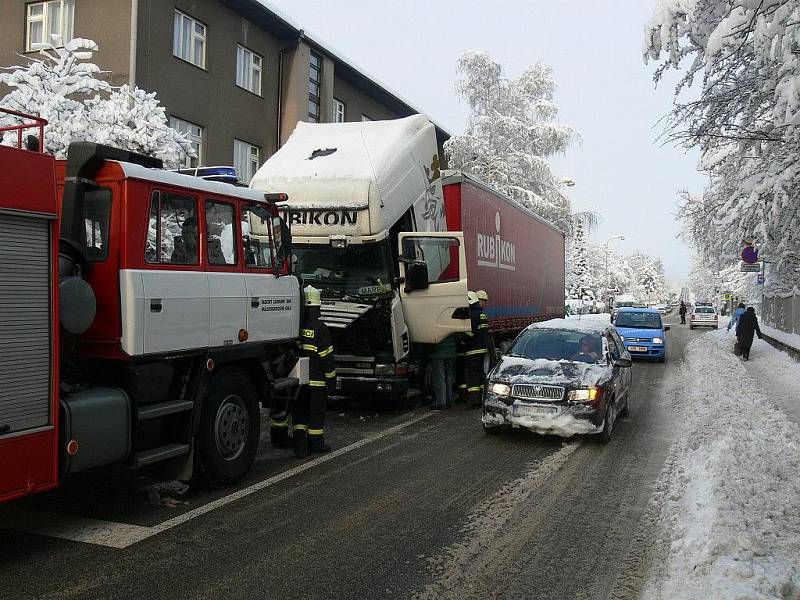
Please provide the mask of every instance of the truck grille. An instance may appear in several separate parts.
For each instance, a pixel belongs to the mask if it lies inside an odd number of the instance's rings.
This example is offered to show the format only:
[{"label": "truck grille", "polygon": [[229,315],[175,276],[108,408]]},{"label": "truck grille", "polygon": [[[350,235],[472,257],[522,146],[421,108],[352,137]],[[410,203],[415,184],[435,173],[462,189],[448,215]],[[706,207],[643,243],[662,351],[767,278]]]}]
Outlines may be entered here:
[{"label": "truck grille", "polygon": [[0,435],[44,426],[50,423],[51,357],[50,317],[51,301],[50,279],[51,275],[49,222],[43,219],[4,214],[0,213],[0,325]]},{"label": "truck grille", "polygon": [[538,400],[548,400],[552,401],[561,400],[564,395],[564,388],[560,386],[527,384],[515,384],[512,389],[512,396],[516,398]]}]

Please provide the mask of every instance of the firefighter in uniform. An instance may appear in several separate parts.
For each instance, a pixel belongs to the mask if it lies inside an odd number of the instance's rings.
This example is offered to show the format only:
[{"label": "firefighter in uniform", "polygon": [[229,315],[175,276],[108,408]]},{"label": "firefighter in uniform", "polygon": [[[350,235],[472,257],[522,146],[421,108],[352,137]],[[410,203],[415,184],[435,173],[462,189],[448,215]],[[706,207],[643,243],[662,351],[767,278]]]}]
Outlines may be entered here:
[{"label": "firefighter in uniform", "polygon": [[324,421],[328,392],[335,389],[336,375],[333,346],[328,328],[320,319],[320,310],[321,304],[320,291],[308,285],[304,290],[306,311],[305,321],[301,330],[301,338],[300,342],[301,356],[309,357],[309,385],[304,387],[292,407],[292,435],[295,455],[299,458],[305,457],[308,452],[315,453],[329,452],[331,448],[324,443]]},{"label": "firefighter in uniform", "polygon": [[487,315],[480,309],[480,301],[476,293],[471,291],[467,293],[470,309],[471,331],[466,333],[462,339],[462,352],[464,356],[464,383],[466,387],[466,401],[468,408],[476,408],[480,407],[485,378],[484,367],[484,360],[488,352],[488,331],[489,327]]},{"label": "firefighter in uniform", "polygon": [[[485,325],[485,329],[489,329],[488,315],[486,312],[487,306],[489,302],[489,298],[488,293],[484,290],[478,290],[476,294],[480,302],[480,307],[483,314],[481,318],[481,323]],[[487,330],[487,348],[489,357],[489,361],[488,365],[490,369],[494,367],[496,360],[494,341],[491,335],[489,335]]]}]

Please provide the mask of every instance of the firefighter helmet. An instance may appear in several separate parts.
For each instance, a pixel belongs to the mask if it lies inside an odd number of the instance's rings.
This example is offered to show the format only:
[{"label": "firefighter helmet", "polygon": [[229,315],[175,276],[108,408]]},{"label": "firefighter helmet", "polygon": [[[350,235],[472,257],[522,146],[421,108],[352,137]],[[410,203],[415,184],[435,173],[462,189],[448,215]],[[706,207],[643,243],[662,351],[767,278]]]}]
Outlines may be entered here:
[{"label": "firefighter helmet", "polygon": [[310,285],[304,288],[305,304],[307,306],[321,306],[321,295],[319,290]]},{"label": "firefighter helmet", "polygon": [[468,291],[467,297],[468,299],[468,303],[471,305],[476,303],[479,302],[479,298],[477,294],[476,293],[472,291]]},{"label": "firefighter helmet", "polygon": [[489,297],[486,291],[484,290],[478,290],[476,293],[478,299],[484,301],[488,301]]}]

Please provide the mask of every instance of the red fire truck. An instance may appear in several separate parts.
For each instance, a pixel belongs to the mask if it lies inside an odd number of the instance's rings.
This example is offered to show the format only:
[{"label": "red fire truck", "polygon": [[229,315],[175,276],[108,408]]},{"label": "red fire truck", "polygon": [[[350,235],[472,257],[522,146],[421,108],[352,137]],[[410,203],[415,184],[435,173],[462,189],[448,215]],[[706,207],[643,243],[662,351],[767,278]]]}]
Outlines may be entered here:
[{"label": "red fire truck", "polygon": [[303,364],[292,358],[300,327],[301,295],[298,279],[290,274],[290,237],[274,203],[287,198],[163,170],[158,159],[84,141],[70,145],[66,162],[25,146],[36,149],[46,124],[45,120],[5,110],[21,122],[0,130],[16,134],[16,147],[0,146],[0,501],[52,488],[70,474],[112,465],[141,469],[159,476],[185,479],[198,474],[211,484],[227,484],[242,478],[254,459],[260,435],[260,408],[296,392]]}]

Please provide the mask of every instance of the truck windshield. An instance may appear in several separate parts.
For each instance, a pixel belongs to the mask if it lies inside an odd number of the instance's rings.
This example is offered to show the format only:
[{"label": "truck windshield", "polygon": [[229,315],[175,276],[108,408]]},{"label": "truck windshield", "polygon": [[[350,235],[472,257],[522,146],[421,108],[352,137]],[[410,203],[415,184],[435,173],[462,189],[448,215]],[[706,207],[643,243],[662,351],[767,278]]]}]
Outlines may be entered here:
[{"label": "truck windshield", "polygon": [[391,257],[387,243],[351,245],[345,248],[334,248],[328,245],[294,245],[293,250],[297,257],[296,272],[302,279],[304,285],[312,285],[324,291],[322,295],[335,296],[375,297],[392,290],[392,276]]}]

